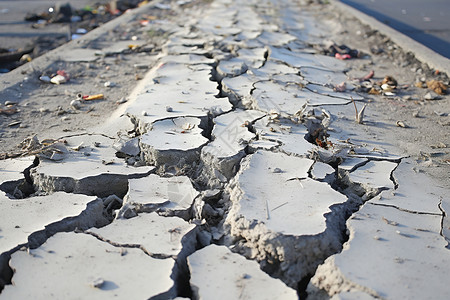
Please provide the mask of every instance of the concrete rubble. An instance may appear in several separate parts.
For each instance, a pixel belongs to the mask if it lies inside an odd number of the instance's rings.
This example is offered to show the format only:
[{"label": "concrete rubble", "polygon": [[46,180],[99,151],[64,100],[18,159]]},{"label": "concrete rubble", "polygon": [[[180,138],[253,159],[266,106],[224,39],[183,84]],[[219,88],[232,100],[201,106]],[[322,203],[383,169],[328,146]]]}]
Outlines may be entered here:
[{"label": "concrete rubble", "polygon": [[[161,53],[117,118],[108,119],[105,124],[123,124],[124,119],[132,121],[115,136],[103,130],[106,126],[65,137],[34,156],[0,161],[0,289],[0,299],[90,298],[214,299],[292,299],[309,295],[310,299],[382,299],[450,297],[450,288],[443,279],[450,265],[449,234],[442,224],[448,224],[448,188],[437,188],[426,175],[412,171],[412,161],[388,146],[381,151],[379,144],[364,133],[353,120],[336,117],[341,110],[347,112],[366,100],[349,87],[345,92],[335,92],[332,87],[348,80],[346,62],[313,52],[306,44],[320,37],[320,29],[305,27],[309,19],[296,1],[250,1],[216,0],[190,10],[174,3],[169,8],[181,16],[177,22],[166,24],[168,37]],[[359,137],[350,144],[349,135]]]}]

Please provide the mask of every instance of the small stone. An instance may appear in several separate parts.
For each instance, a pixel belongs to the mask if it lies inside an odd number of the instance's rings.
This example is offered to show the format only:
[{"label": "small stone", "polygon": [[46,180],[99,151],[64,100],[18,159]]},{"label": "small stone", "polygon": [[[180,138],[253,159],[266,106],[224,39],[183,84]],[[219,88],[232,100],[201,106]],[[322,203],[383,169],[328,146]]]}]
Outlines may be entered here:
[{"label": "small stone", "polygon": [[113,82],[108,81],[104,83],[104,86],[107,87],[113,87],[117,85]]},{"label": "small stone", "polygon": [[49,111],[49,109],[47,108],[41,108],[40,107],[39,112],[44,113],[50,112]]},{"label": "small stone", "polygon": [[148,116],[148,113],[145,111],[143,111],[141,112],[142,116]]},{"label": "small stone", "polygon": [[273,173],[282,173],[282,170],[279,168],[275,168],[273,171]]},{"label": "small stone", "polygon": [[93,280],[90,284],[91,287],[96,288],[101,288],[103,285],[105,281],[101,278],[96,278],[98,279]]},{"label": "small stone", "polygon": [[407,125],[402,121],[397,121],[396,124],[398,127],[406,128],[410,127]]},{"label": "small stone", "polygon": [[62,122],[63,121],[67,121],[71,119],[67,116],[65,116],[61,117]]},{"label": "small stone", "polygon": [[123,97],[117,101],[115,102],[118,104],[122,104],[127,102],[127,99],[124,97]]},{"label": "small stone", "polygon": [[166,106],[166,111],[169,112],[173,112],[173,108],[169,106]]},{"label": "small stone", "polygon": [[81,101],[79,100],[73,100],[70,102],[70,106],[77,110],[79,110],[81,107]]},{"label": "small stone", "polygon": [[435,95],[430,92],[429,92],[425,94],[424,97],[425,100],[434,100],[438,99],[438,96]]}]

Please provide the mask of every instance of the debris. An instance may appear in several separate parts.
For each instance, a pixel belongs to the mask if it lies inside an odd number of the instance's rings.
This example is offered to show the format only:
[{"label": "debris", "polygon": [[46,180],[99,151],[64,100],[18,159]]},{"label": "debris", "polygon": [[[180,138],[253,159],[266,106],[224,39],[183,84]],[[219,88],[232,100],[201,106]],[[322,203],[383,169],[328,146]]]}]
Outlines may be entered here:
[{"label": "debris", "polygon": [[447,92],[448,86],[443,83],[442,81],[432,80],[426,82],[426,86],[430,89],[434,91],[435,93],[439,95],[443,95],[447,94]]},{"label": "debris", "polygon": [[15,107],[11,105],[7,105],[6,108],[0,108],[0,114],[11,115],[18,112],[18,109]]},{"label": "debris", "polygon": [[410,127],[407,125],[402,121],[397,121],[396,124],[398,127],[406,128]]},{"label": "debris", "polygon": [[446,148],[447,148],[447,145],[445,143],[441,142],[440,142],[437,144],[429,146],[433,149]]},{"label": "debris", "polygon": [[166,106],[166,111],[169,112],[173,112],[173,108],[169,106]]},{"label": "debris", "polygon": [[360,111],[358,113],[357,107],[355,102],[352,97],[351,99],[354,105],[355,109],[355,121],[359,124],[363,124],[364,113],[365,109],[367,106],[367,104],[364,104],[364,105]]},{"label": "debris", "polygon": [[52,77],[50,81],[50,82],[58,85],[66,82],[67,81],[65,77],[61,75],[57,75],[53,77]]},{"label": "debris", "polygon": [[10,127],[13,127],[21,124],[21,121],[15,121],[10,123],[6,126]]},{"label": "debris", "polygon": [[425,94],[424,97],[425,100],[438,100],[439,98],[440,97],[431,92],[429,92]]},{"label": "debris", "polygon": [[434,112],[437,116],[444,117],[448,116],[449,114],[445,112],[434,111]]},{"label": "debris", "polygon": [[333,89],[336,92],[345,92],[346,90],[346,84],[345,82],[341,82],[343,83],[334,86]]},{"label": "debris", "polygon": [[367,81],[372,78],[373,78],[373,77],[375,74],[374,70],[371,70],[367,75],[358,79],[361,83],[363,81]]},{"label": "debris", "polygon": [[43,75],[44,76],[40,76],[39,79],[44,82],[46,83],[50,83],[51,82],[51,78],[49,76]]},{"label": "debris", "polygon": [[116,83],[108,81],[107,80],[104,84],[105,87],[115,87],[116,85]]},{"label": "debris", "polygon": [[81,107],[81,101],[77,99],[76,100],[72,100],[70,103],[70,106],[77,110],[79,110]]},{"label": "debris", "polygon": [[96,288],[101,288],[105,282],[102,278],[98,278],[94,280],[90,283],[90,285],[91,287]]},{"label": "debris", "polygon": [[104,95],[102,94],[97,94],[93,95],[88,95],[82,96],[82,99],[86,101],[95,100],[99,100],[104,99]]},{"label": "debris", "polygon": [[335,58],[342,60],[351,59],[352,57],[348,54],[344,54],[336,53],[335,56]]}]

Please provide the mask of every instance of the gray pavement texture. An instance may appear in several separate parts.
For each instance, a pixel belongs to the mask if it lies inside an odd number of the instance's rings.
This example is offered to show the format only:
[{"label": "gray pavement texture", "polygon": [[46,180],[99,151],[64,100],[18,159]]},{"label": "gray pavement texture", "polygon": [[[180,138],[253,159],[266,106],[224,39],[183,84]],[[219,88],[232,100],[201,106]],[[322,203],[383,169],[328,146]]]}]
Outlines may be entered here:
[{"label": "gray pavement texture", "polygon": [[[175,18],[158,21],[153,30],[164,29],[164,45],[152,58],[149,70],[125,102],[110,116],[104,116],[100,125],[59,138],[40,141],[36,136],[28,138],[23,146],[28,155],[0,160],[0,299],[306,299],[450,299],[450,287],[445,280],[450,266],[450,222],[447,216],[450,208],[448,177],[437,181],[420,170],[442,158],[439,170],[444,174],[448,169],[447,154],[421,154],[421,161],[398,146],[396,132],[408,130],[403,121],[384,123],[376,116],[384,112],[371,107],[364,117],[361,108],[383,97],[381,107],[391,102],[398,91],[391,78],[377,89],[374,82],[357,79],[354,64],[321,54],[316,47],[330,32],[313,16],[322,6],[308,6],[306,1],[217,0],[153,2],[106,25],[109,31],[157,10],[169,11]],[[61,51],[74,63],[96,63],[96,56],[111,52],[111,45],[91,42],[104,37],[106,31],[96,30],[78,43],[73,43],[36,61],[47,65]],[[382,95],[370,101],[361,81]],[[437,147],[445,152],[448,147],[443,140]],[[359,108],[359,123],[354,120],[355,108]]]},{"label": "gray pavement texture", "polygon": [[446,0],[431,0],[427,1],[419,0],[398,0],[394,1],[384,0],[343,0],[341,1],[375,18],[379,21],[393,28],[430,48],[445,57],[450,58],[450,2]]}]

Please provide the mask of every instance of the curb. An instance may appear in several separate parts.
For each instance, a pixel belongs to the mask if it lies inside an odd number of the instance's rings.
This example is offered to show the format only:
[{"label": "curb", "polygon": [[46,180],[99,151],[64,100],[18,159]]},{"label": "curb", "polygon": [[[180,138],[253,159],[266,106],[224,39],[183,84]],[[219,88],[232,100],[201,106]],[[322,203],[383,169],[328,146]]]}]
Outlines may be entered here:
[{"label": "curb", "polygon": [[450,77],[450,60],[411,38],[388,26],[368,15],[352,7],[337,0],[329,0],[329,2],[343,13],[349,13],[363,23],[378,31],[382,34],[387,36],[404,50],[413,53],[418,60],[426,64],[431,68],[445,73]]}]

